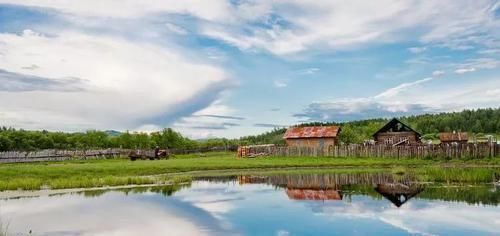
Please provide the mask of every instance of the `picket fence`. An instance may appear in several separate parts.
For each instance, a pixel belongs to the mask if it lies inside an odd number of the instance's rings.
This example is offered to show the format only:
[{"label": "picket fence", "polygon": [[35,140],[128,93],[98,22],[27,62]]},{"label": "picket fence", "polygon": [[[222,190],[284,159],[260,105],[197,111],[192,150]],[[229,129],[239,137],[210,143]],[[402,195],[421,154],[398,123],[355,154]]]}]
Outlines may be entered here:
[{"label": "picket fence", "polygon": [[361,144],[332,146],[321,149],[312,147],[300,147],[278,146],[270,148],[268,147],[261,150],[257,148],[248,152],[256,156],[262,155],[273,156],[279,156],[292,157],[290,156],[305,157],[309,156],[314,157],[322,156],[333,157],[362,157],[385,158],[415,158],[419,159],[426,158],[440,158],[449,159],[472,158],[488,158],[500,156],[500,144],[492,143],[482,143],[478,144],[446,145],[422,145],[400,146],[370,145],[359,145]]}]

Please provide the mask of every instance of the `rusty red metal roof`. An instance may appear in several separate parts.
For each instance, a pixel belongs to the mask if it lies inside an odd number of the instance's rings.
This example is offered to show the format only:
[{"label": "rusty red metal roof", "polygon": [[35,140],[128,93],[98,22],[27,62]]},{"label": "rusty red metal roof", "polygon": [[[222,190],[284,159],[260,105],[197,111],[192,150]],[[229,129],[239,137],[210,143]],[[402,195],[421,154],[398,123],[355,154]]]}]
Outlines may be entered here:
[{"label": "rusty red metal roof", "polygon": [[337,137],[338,134],[340,130],[340,126],[313,126],[311,127],[292,127],[287,130],[284,136],[284,139],[303,138],[322,138]]},{"label": "rusty red metal roof", "polygon": [[468,141],[468,136],[467,132],[449,132],[445,133],[439,133],[440,141],[449,142],[455,142],[464,141]]}]

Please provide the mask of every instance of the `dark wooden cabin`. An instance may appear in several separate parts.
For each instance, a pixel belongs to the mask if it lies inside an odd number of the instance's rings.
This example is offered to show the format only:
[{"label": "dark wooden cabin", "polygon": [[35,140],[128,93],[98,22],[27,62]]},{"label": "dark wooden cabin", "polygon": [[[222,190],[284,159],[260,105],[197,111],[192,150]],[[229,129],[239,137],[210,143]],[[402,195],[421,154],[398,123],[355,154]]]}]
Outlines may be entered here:
[{"label": "dark wooden cabin", "polygon": [[439,134],[439,139],[440,137],[441,144],[466,144],[468,141],[468,136],[467,132],[458,132],[452,131],[454,132],[444,132]]},{"label": "dark wooden cabin", "polygon": [[374,134],[373,135],[376,144],[383,145],[390,145],[395,146],[399,145],[412,144],[420,143],[420,139],[421,135],[410,127],[397,119],[395,117],[391,120]]}]

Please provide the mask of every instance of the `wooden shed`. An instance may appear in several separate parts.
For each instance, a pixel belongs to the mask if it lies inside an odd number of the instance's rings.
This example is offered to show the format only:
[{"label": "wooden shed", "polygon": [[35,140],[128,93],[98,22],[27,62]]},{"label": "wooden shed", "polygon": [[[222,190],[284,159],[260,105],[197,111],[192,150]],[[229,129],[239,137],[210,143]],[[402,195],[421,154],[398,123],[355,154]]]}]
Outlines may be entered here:
[{"label": "wooden shed", "polygon": [[287,130],[284,137],[288,146],[295,147],[310,147],[322,149],[332,146],[336,145],[338,142],[338,135],[341,130],[339,126],[314,126],[310,127],[292,127]]},{"label": "wooden shed", "polygon": [[410,127],[395,118],[394,118],[385,125],[375,133],[373,135],[374,141],[375,139],[376,144],[383,145],[390,145],[395,146],[400,145],[420,143],[420,139],[421,135]]},{"label": "wooden shed", "polygon": [[466,144],[468,141],[468,136],[467,132],[458,132],[454,131],[452,132],[444,132],[439,134],[439,137],[442,144],[455,144],[453,143],[460,144]]}]

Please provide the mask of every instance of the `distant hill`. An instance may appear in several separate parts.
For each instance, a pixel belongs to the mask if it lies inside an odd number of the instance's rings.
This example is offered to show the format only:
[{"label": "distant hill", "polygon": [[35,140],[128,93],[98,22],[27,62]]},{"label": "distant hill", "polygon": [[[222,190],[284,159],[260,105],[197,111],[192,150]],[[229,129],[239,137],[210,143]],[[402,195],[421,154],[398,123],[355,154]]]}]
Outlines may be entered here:
[{"label": "distant hill", "polygon": [[[436,139],[439,132],[451,131],[455,130],[468,132],[480,138],[486,134],[493,134],[498,135],[500,132],[500,108],[485,108],[487,109],[465,110],[459,112],[441,113],[399,117],[400,120],[419,132],[427,139]],[[378,118],[380,119],[373,119],[345,122],[312,122],[299,124],[296,126],[305,126],[338,125],[342,127],[341,140],[346,143],[358,143],[371,138],[372,135],[390,119]],[[283,128],[274,130],[259,135],[242,137],[240,140],[247,143],[256,144],[270,143],[281,144],[283,143],[282,137],[286,130]]]}]

